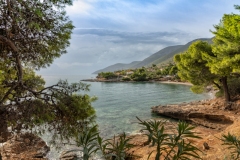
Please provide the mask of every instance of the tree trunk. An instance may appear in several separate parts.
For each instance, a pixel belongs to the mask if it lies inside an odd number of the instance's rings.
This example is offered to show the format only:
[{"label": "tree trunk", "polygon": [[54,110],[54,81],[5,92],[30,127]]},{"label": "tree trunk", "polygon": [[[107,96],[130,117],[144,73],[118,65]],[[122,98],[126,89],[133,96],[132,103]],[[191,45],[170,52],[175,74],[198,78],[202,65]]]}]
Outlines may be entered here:
[{"label": "tree trunk", "polygon": [[6,118],[6,113],[5,111],[1,111],[0,109],[0,143],[5,142],[7,141],[8,137],[8,130]]},{"label": "tree trunk", "polygon": [[227,81],[227,77],[225,76],[226,77],[222,77],[221,80],[223,87],[224,94],[225,100],[226,102],[230,102],[231,101],[229,92],[228,87]]}]

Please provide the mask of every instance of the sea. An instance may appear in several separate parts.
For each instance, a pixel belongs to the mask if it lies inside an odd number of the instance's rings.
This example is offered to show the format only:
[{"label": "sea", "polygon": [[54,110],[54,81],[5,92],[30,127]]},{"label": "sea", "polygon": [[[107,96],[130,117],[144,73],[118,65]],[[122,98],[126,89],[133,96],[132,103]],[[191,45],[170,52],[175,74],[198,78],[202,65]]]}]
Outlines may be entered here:
[{"label": "sea", "polygon": [[[185,85],[168,83],[152,82],[86,82],[82,82],[85,83],[90,84],[90,91],[86,93],[91,96],[95,96],[99,99],[91,104],[96,109],[96,121],[99,127],[101,135],[106,138],[110,138],[116,135],[120,134],[124,132],[128,134],[136,134],[141,130],[141,126],[139,126],[138,121],[136,117],[138,117],[142,120],[147,120],[156,118],[165,120],[167,118],[160,117],[156,115],[151,113],[151,107],[159,105],[172,104],[176,104],[186,102],[195,101],[212,98],[210,94],[206,93],[200,94],[195,94],[190,91],[190,85]],[[42,75],[46,82],[46,86],[51,85],[56,83],[60,80],[68,80],[69,83],[78,82],[84,79],[92,79],[96,77],[96,75]],[[49,156],[52,160],[62,151],[55,151],[55,149],[51,149]],[[81,93],[78,94],[84,94],[87,92]]]}]

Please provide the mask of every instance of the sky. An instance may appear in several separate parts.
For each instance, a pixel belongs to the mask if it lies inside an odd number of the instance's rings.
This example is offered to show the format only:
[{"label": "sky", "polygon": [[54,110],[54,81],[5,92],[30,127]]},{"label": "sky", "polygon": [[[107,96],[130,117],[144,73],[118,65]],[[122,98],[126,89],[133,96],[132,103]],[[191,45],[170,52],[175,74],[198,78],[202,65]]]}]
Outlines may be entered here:
[{"label": "sky", "polygon": [[130,63],[133,61],[140,61],[147,57],[168,46],[185,44],[190,41],[200,38],[210,38],[214,35],[209,31],[214,29],[213,25],[219,24],[220,20],[224,14],[239,13],[234,7],[235,3],[240,5],[239,0],[74,0],[72,6],[67,6],[66,11],[75,28],[71,37],[70,45],[67,49],[68,53],[55,60],[50,67],[49,67],[36,72],[41,75],[90,75],[95,71],[117,63]]}]

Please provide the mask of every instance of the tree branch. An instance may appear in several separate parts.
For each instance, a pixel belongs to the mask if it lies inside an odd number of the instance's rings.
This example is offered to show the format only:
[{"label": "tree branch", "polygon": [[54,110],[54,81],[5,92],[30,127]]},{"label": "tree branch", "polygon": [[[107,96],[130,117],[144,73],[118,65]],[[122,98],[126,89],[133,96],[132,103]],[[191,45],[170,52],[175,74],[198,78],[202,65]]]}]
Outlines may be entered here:
[{"label": "tree branch", "polygon": [[12,41],[5,37],[1,35],[0,36],[0,42],[4,43],[5,44],[11,48],[14,53],[17,53],[18,51],[17,47],[15,45]]}]

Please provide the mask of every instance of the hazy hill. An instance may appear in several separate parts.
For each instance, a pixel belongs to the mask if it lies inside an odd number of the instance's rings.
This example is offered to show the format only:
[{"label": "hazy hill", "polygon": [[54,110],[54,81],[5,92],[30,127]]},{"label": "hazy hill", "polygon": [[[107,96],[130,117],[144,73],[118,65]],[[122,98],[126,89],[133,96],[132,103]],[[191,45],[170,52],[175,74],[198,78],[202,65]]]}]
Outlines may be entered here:
[{"label": "hazy hill", "polygon": [[170,46],[163,49],[159,51],[148,57],[142,61],[141,61],[137,64],[132,67],[137,68],[141,68],[143,66],[150,66],[152,64],[159,64],[157,63],[152,63],[154,62],[162,57],[166,57],[167,55],[171,55],[171,53],[172,53],[182,47],[182,45],[179,45],[175,46]]},{"label": "hazy hill", "polygon": [[140,62],[142,61],[134,61],[129,64],[119,63],[106,67],[106,68],[95,71],[93,74],[97,74],[103,72],[111,72],[119,70],[129,69],[130,68],[134,68],[132,67]]},{"label": "hazy hill", "polygon": [[202,39],[197,39],[187,43],[188,44],[182,45],[170,46],[162,49],[141,61],[135,61],[129,64],[118,63],[107,67],[105,68],[94,72],[93,74],[96,74],[102,72],[111,72],[124,69],[129,69],[140,68],[144,66],[146,67],[148,66],[152,66],[150,65],[155,64],[157,65],[169,62],[173,60],[173,56],[176,54],[186,51],[190,45],[194,42],[198,40],[207,41],[208,43],[212,43],[212,38],[200,38]]},{"label": "hazy hill", "polygon": [[212,38],[200,38],[202,39],[198,39],[191,41],[184,45],[182,45],[178,48],[177,48],[168,54],[165,54],[155,59],[154,61],[148,63],[150,64],[144,66],[150,66],[152,64],[159,64],[166,63],[172,61],[173,61],[173,56],[176,54],[178,54],[187,50],[190,45],[194,42],[199,40],[209,42],[207,43],[212,43]]}]

